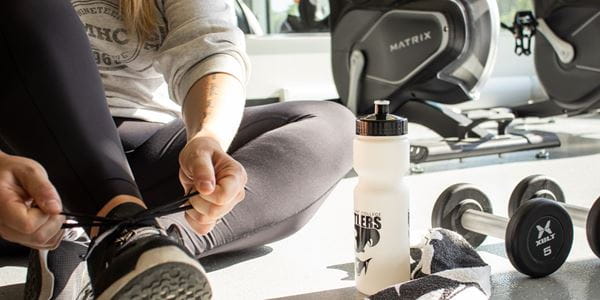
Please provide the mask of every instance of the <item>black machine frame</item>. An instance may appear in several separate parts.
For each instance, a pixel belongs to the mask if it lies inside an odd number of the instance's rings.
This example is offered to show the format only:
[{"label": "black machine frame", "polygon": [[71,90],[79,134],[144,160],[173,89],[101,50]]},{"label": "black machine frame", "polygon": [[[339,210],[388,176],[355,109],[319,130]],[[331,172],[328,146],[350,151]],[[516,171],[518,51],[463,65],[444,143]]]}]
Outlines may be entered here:
[{"label": "black machine frame", "polygon": [[[449,64],[461,54],[456,51],[465,45],[466,35],[459,32],[468,26],[460,24],[461,17],[451,16],[459,11],[464,14],[466,10],[460,10],[461,1],[454,0],[442,1],[423,0],[419,1],[401,1],[367,0],[361,1],[331,1],[332,11],[331,19],[332,37],[332,60],[334,76],[342,102],[357,114],[363,114],[369,111],[372,106],[361,99],[385,97],[392,101],[392,111],[407,118],[412,122],[426,126],[438,134],[442,138],[411,141],[411,162],[416,163],[462,158],[527,150],[544,149],[561,146],[560,140],[556,134],[549,132],[516,130],[510,126],[517,116],[513,113],[502,110],[490,110],[473,118],[469,112],[457,112],[443,104],[454,104],[472,100],[470,93],[466,91],[465,85],[458,84],[454,86],[439,80],[439,69]],[[455,41],[444,50],[444,55],[428,61],[419,73],[405,81],[400,86],[392,87],[367,81],[368,73],[374,71],[369,69],[368,64],[383,52],[370,45],[363,44],[365,38],[360,39],[366,31],[371,32],[390,11],[398,11],[409,15],[426,12],[439,13],[445,16],[445,20],[438,23],[442,28]],[[541,114],[554,115],[564,111],[555,106],[537,111]],[[481,124],[493,122],[497,125],[495,129],[484,128]],[[402,30],[397,30],[395,38],[402,40]],[[352,17],[352,22],[344,19],[348,15]],[[403,35],[415,35],[410,30]],[[386,70],[380,73],[389,74]],[[365,18],[358,18],[362,14]],[[457,28],[456,32],[451,28]]]}]

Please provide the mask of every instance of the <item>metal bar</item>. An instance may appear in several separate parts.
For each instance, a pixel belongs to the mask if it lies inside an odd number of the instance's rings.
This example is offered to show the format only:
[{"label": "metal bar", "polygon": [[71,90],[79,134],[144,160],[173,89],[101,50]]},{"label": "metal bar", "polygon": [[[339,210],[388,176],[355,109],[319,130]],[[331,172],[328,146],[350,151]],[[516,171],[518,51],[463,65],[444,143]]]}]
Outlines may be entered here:
[{"label": "metal bar", "polygon": [[538,149],[547,149],[560,146],[561,144],[557,135],[553,133],[537,131],[531,131],[523,136],[511,134],[502,137],[489,140],[482,140],[474,142],[466,142],[442,141],[439,139],[424,139],[411,141],[411,147],[426,150],[426,155],[414,155],[410,158],[412,163],[419,163],[471,157],[495,154]]},{"label": "metal bar", "polygon": [[463,214],[461,218],[461,224],[465,229],[482,234],[491,236],[502,239],[505,239],[506,229],[508,222],[506,218],[497,216],[483,212],[471,209],[467,209]]},{"label": "metal bar", "polygon": [[585,228],[586,226],[587,218],[589,211],[589,209],[570,204],[563,204],[563,206],[567,211],[571,217],[574,226],[579,227]]},{"label": "metal bar", "polygon": [[363,53],[359,50],[354,50],[351,55],[350,61],[349,88],[347,101],[346,105],[354,114],[358,114],[358,101],[360,90],[360,83],[363,73],[365,65],[365,58]]},{"label": "metal bar", "polygon": [[266,14],[267,32],[269,34],[273,32],[273,30],[271,27],[271,1],[269,0],[266,1]]},{"label": "metal bar", "polygon": [[575,51],[573,46],[564,40],[557,36],[542,18],[540,18],[536,20],[538,21],[537,31],[543,35],[550,44],[559,58],[562,63],[567,64],[572,62],[575,57]]}]

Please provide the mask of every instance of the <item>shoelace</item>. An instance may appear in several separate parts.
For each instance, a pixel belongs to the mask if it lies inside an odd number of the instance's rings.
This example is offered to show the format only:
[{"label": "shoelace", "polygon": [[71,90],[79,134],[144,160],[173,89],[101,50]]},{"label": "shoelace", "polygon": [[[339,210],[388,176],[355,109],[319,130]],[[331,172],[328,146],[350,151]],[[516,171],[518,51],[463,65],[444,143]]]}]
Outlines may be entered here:
[{"label": "shoelace", "polygon": [[70,219],[60,227],[66,229],[71,228],[96,227],[111,227],[107,231],[92,239],[89,243],[87,253],[80,258],[86,261],[98,243],[109,236],[114,232],[121,232],[130,228],[134,228],[138,227],[140,222],[147,220],[188,210],[193,209],[193,205],[187,205],[181,206],[189,199],[199,194],[198,192],[191,192],[173,202],[146,210],[127,218],[110,218],[93,215],[67,212],[60,213]]},{"label": "shoelace", "polygon": [[198,192],[192,192],[173,202],[147,210],[127,218],[110,218],[92,215],[68,212],[63,212],[60,214],[76,221],[75,223],[68,222],[63,224],[60,228],[93,227],[116,227],[125,228],[134,226],[143,221],[188,210],[193,209],[193,205],[186,205],[182,206],[187,200],[199,194]]}]

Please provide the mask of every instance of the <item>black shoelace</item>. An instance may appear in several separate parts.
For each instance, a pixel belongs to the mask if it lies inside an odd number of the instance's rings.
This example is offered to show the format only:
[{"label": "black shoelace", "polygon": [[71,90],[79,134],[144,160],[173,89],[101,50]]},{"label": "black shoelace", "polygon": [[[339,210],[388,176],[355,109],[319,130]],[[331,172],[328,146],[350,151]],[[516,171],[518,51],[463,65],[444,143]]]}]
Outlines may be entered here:
[{"label": "black shoelace", "polygon": [[62,212],[61,214],[72,220],[76,220],[76,223],[65,223],[62,225],[62,229],[80,227],[111,227],[118,226],[122,228],[134,227],[141,222],[159,217],[193,209],[192,205],[186,205],[182,206],[187,200],[199,194],[198,192],[192,192],[173,202],[146,210],[127,218],[110,218],[92,215],[68,212]]}]

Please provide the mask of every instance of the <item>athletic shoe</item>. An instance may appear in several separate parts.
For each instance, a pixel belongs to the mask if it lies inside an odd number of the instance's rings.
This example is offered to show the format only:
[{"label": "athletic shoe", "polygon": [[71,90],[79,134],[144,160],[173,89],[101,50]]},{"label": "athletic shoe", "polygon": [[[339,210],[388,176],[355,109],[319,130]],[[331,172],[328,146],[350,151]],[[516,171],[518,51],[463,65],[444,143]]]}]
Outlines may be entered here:
[{"label": "athletic shoe", "polygon": [[71,300],[77,298],[81,291],[88,281],[87,274],[87,268],[84,258],[88,248],[89,240],[83,229],[80,228],[66,229],[65,235],[59,246],[53,250],[31,250],[29,257],[29,263],[24,293],[25,299],[36,300]]},{"label": "athletic shoe", "polygon": [[210,299],[212,295],[208,280],[203,269],[197,260],[180,244],[168,236],[165,231],[157,226],[147,226],[126,229],[122,226],[116,226],[104,232],[93,241],[88,259],[88,268],[94,295],[100,300],[105,299]]}]

